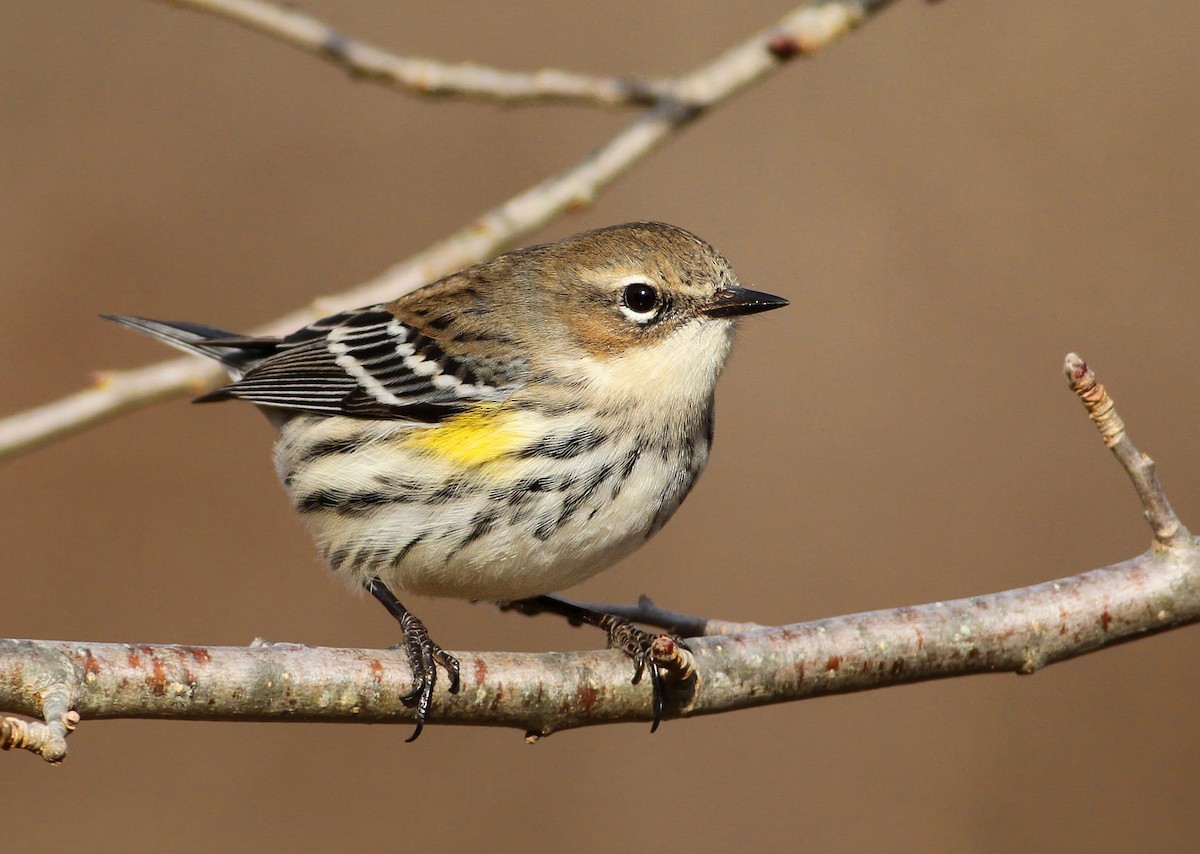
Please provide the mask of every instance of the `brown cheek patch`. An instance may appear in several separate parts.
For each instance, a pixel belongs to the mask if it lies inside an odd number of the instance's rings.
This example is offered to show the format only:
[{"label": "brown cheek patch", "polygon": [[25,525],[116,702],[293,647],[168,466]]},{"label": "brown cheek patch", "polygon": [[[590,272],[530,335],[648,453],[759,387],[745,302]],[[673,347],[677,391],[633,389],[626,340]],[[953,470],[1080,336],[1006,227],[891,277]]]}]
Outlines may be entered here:
[{"label": "brown cheek patch", "polygon": [[601,361],[617,357],[639,340],[638,330],[629,328],[633,324],[622,322],[623,318],[613,316],[606,313],[589,314],[577,314],[574,325],[577,340],[588,356]]},{"label": "brown cheek patch", "polygon": [[586,316],[577,314],[575,330],[578,343],[590,357],[602,361],[621,356],[635,346],[650,346],[666,338],[677,325],[669,322],[659,322],[641,326],[614,312],[605,312]]}]

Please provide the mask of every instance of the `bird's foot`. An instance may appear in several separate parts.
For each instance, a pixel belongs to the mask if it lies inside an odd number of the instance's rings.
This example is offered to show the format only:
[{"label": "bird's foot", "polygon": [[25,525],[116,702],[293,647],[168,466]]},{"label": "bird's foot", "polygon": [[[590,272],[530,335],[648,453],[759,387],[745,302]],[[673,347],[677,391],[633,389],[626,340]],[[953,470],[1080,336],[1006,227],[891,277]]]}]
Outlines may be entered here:
[{"label": "bird's foot", "polygon": [[644,674],[649,673],[652,691],[652,733],[658,728],[666,708],[668,695],[676,702],[695,686],[696,672],[691,649],[682,638],[674,634],[654,634],[641,629],[628,619],[602,610],[603,606],[590,606],[552,595],[543,595],[525,599],[498,602],[500,609],[530,615],[552,613],[564,617],[572,625],[591,625],[604,630],[608,637],[608,647],[622,651],[634,664],[633,684],[639,684]]},{"label": "bird's foot", "polygon": [[652,691],[652,733],[657,730],[666,707],[666,675],[686,678],[694,673],[690,663],[690,648],[682,638],[672,634],[654,634],[641,629],[628,620],[611,615],[606,615],[599,623],[599,627],[607,632],[609,648],[621,650],[634,664],[634,673],[631,682],[638,685],[645,673],[649,674]]},{"label": "bird's foot", "polygon": [[450,680],[449,689],[452,694],[458,693],[460,686],[460,665],[458,660],[444,651],[440,646],[431,640],[422,621],[406,609],[379,579],[368,579],[363,585],[388,611],[400,624],[404,637],[403,648],[406,652],[413,678],[413,690],[399,698],[404,705],[411,708],[415,706],[416,727],[413,733],[405,742],[415,741],[422,731],[432,705],[433,692],[436,685],[438,664],[445,669]]},{"label": "bird's foot", "polygon": [[453,694],[458,693],[460,686],[460,665],[458,660],[446,652],[430,638],[422,621],[410,612],[405,614],[399,621],[404,635],[404,645],[413,676],[413,690],[399,698],[406,707],[416,707],[416,728],[406,742],[413,742],[419,737],[432,705],[432,698],[437,679],[437,666],[441,665],[449,677],[449,691]]}]

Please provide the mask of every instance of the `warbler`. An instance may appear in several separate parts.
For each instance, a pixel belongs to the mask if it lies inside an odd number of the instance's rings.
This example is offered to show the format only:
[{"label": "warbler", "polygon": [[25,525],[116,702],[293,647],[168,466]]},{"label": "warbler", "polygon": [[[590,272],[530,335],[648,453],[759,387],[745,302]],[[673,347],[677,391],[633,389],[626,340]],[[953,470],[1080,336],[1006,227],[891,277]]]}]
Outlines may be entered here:
[{"label": "warbler", "polygon": [[[430,710],[438,665],[447,670],[451,693],[458,690],[459,662],[430,639],[423,625],[396,597],[409,594],[508,601],[600,626],[634,661],[638,681],[653,637],[618,619],[546,595],[586,580],[636,549],[664,525],[691,489],[708,458],[713,436],[714,386],[726,362],[736,317],[785,306],[786,299],[740,287],[729,262],[709,244],[680,227],[635,221],[500,255],[386,303],[331,315],[283,337],[245,337],[200,324],[106,316],[180,348],[219,361],[233,381],[197,400],[243,399],[259,406],[280,430],[273,455],[278,474],[331,569],[374,595],[401,624],[414,677],[405,705],[416,705],[416,739]],[[658,672],[651,662],[655,726],[663,710]]]}]

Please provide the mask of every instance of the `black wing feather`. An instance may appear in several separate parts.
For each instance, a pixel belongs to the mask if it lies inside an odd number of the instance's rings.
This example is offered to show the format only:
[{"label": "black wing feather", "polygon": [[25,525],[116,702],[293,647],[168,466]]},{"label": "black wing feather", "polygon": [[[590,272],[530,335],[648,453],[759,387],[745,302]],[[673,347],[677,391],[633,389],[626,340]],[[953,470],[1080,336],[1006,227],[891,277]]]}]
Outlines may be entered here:
[{"label": "black wing feather", "polygon": [[494,371],[485,383],[460,360],[447,355],[436,341],[401,322],[394,314],[378,306],[321,319],[276,342],[275,350],[247,368],[242,378],[203,397],[202,401],[236,398],[279,408],[356,417],[434,419],[462,410],[479,401],[503,399],[517,376],[502,376]]}]

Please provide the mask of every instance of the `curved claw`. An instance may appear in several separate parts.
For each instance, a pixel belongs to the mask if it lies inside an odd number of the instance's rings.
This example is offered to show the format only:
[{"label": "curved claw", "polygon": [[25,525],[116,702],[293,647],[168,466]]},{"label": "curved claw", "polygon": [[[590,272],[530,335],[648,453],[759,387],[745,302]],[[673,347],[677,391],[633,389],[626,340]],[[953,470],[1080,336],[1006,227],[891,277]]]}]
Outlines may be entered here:
[{"label": "curved claw", "polygon": [[422,719],[419,717],[413,732],[409,738],[405,739],[405,743],[412,743],[419,737],[423,730],[424,723]]},{"label": "curved claw", "polygon": [[631,680],[631,684],[639,684],[642,678],[648,662],[648,655],[645,653],[639,653],[630,657],[634,665],[634,673]]},{"label": "curved claw", "polygon": [[449,678],[449,684],[448,689],[451,694],[458,694],[461,682],[460,675],[460,663],[456,658],[446,653],[437,645],[433,643],[433,656],[436,662],[442,666],[446,671]]},{"label": "curved claw", "polygon": [[659,667],[652,659],[649,664],[652,689],[652,708],[653,716],[651,730],[651,735],[657,730],[661,722],[665,707],[664,687]]}]

